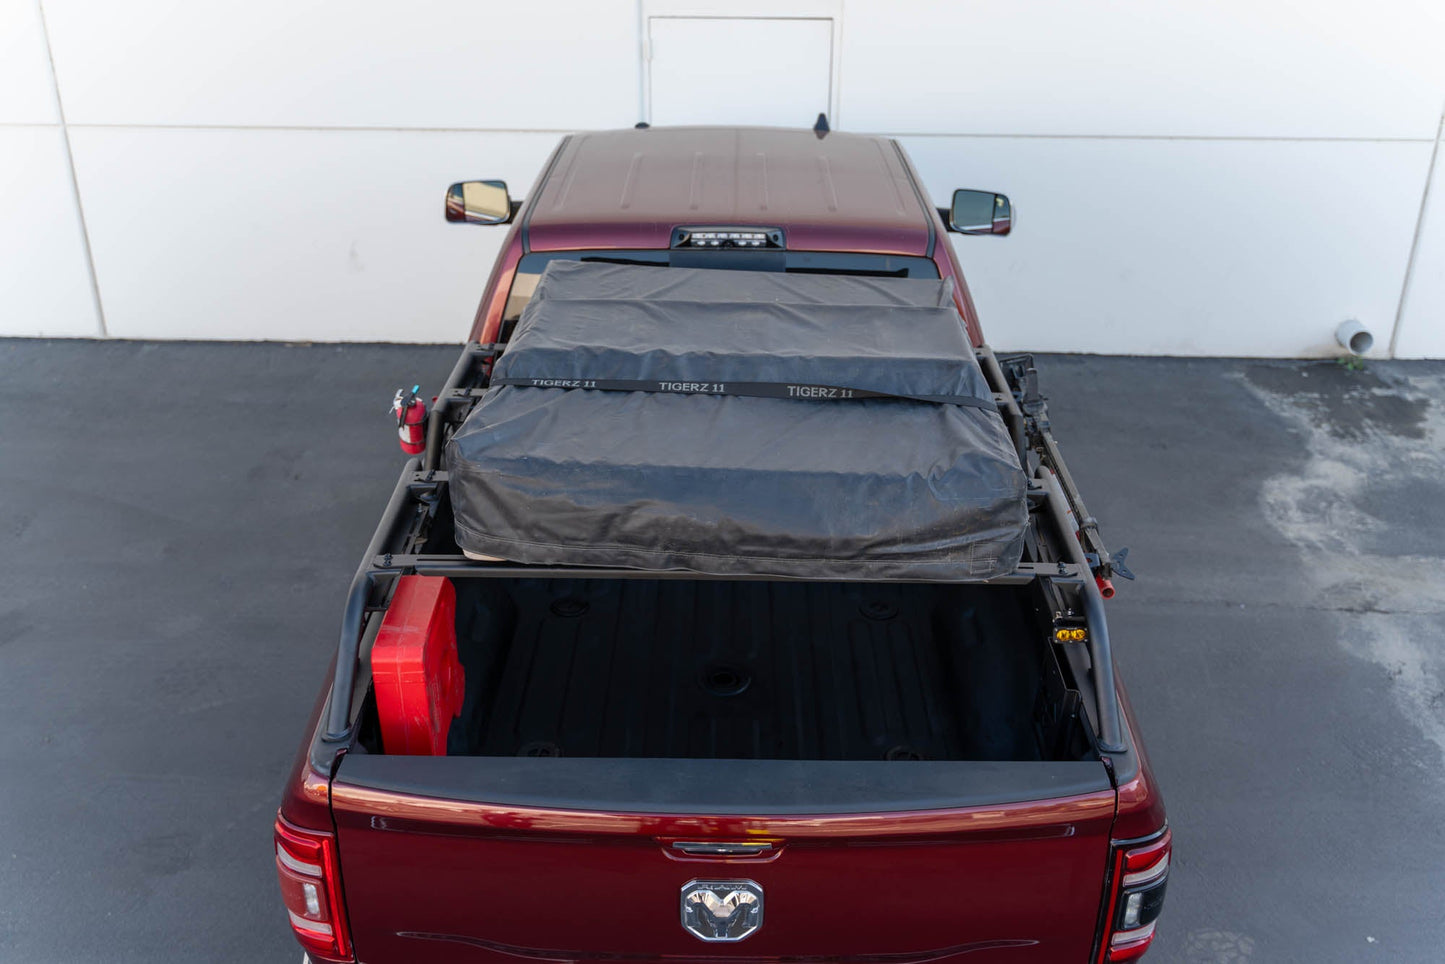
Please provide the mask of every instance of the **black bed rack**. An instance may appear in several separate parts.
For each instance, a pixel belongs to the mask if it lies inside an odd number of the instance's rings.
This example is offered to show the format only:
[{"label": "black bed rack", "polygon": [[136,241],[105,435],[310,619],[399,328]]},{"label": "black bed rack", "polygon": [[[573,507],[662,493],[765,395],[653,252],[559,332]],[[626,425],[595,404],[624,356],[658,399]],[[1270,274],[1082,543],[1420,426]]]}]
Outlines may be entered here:
[{"label": "black bed rack", "polygon": [[[457,578],[488,577],[764,581],[811,581],[800,577],[757,575],[713,575],[684,571],[545,566],[475,560],[460,554],[425,553],[430,527],[447,495],[448,474],[438,468],[443,445],[484,393],[501,346],[473,343],[466,346],[428,416],[426,452],[406,463],[351,584],[343,616],[335,674],[326,712],[323,739],[332,744],[348,741],[353,728],[352,707],[362,640],[369,617],[385,610],[397,576],[415,574]],[[1099,750],[1113,755],[1127,752],[1121,725],[1110,642],[1099,579],[1128,572],[1105,550],[1094,517],[1089,516],[1054,441],[1030,355],[1007,356],[1001,362],[986,345],[976,352],[1025,470],[1029,473],[1030,530],[1023,562],[1011,573],[970,584],[1005,586],[1039,584],[1057,617],[1080,618],[1087,629],[1087,662],[1076,663],[1092,681]],[[1046,525],[1054,530],[1054,542],[1047,538]]]}]

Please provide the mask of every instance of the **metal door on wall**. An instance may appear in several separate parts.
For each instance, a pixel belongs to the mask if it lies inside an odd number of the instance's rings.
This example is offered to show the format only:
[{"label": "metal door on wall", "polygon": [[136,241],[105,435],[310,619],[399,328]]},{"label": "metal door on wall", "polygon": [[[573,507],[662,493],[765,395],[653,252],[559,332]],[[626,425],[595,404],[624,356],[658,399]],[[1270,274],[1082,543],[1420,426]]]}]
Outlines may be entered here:
[{"label": "metal door on wall", "polygon": [[829,110],[832,87],[833,21],[829,18],[758,18],[652,17],[648,19],[647,72],[651,124],[730,124],[807,127]]}]

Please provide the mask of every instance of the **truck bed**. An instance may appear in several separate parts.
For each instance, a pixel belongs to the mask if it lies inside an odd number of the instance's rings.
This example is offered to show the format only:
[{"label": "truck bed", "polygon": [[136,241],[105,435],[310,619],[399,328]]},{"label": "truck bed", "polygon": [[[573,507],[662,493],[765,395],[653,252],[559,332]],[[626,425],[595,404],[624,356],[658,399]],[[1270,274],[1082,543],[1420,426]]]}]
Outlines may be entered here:
[{"label": "truck bed", "polygon": [[458,579],[458,648],[468,681],[466,703],[449,736],[450,755],[708,759],[852,760],[1035,760],[1058,757],[1061,740],[1077,750],[1056,707],[1067,693],[1034,617],[1028,590],[944,584],[873,584],[664,580]]}]

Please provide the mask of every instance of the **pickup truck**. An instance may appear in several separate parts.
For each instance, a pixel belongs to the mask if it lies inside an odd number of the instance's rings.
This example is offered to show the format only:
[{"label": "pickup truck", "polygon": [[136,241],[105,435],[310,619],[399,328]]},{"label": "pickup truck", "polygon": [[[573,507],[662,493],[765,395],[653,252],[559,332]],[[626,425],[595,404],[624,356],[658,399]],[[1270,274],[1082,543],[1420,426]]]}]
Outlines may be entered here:
[{"label": "pickup truck", "polygon": [[[350,588],[336,655],[285,788],[273,835],[280,888],[295,936],[311,962],[851,962],[855,964],[1130,961],[1146,953],[1162,907],[1172,844],[1162,801],[1112,658],[1104,607],[1124,559],[1107,551],[1058,450],[1030,355],[997,356],[988,346],[946,232],[1007,235],[1014,218],[1006,196],[961,190],[948,208],[934,207],[902,146],[887,138],[808,129],[640,128],[563,137],[525,201],[514,201],[502,181],[462,182],[447,192],[447,220],[511,225],[459,361],[424,422],[425,447],[406,464]],[[1027,487],[1027,523],[1019,565],[981,581],[776,578],[512,562],[460,550],[453,529],[442,453],[480,398],[546,268],[554,261],[944,282]],[[372,656],[392,621],[455,642],[445,659],[415,668],[436,706],[422,743],[403,748],[382,716],[397,695],[374,674]],[[466,697],[445,698],[446,673],[466,675]],[[446,591],[423,599],[403,585],[420,577]]]}]

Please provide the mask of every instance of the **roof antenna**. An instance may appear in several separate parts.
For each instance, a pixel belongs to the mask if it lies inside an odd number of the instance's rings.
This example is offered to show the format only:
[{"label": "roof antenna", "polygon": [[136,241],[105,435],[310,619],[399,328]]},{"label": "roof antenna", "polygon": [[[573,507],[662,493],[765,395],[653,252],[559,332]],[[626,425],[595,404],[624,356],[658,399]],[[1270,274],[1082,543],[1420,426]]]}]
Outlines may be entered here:
[{"label": "roof antenna", "polygon": [[814,125],[813,130],[817,138],[821,140],[830,132],[830,128],[826,113],[820,112]]}]

